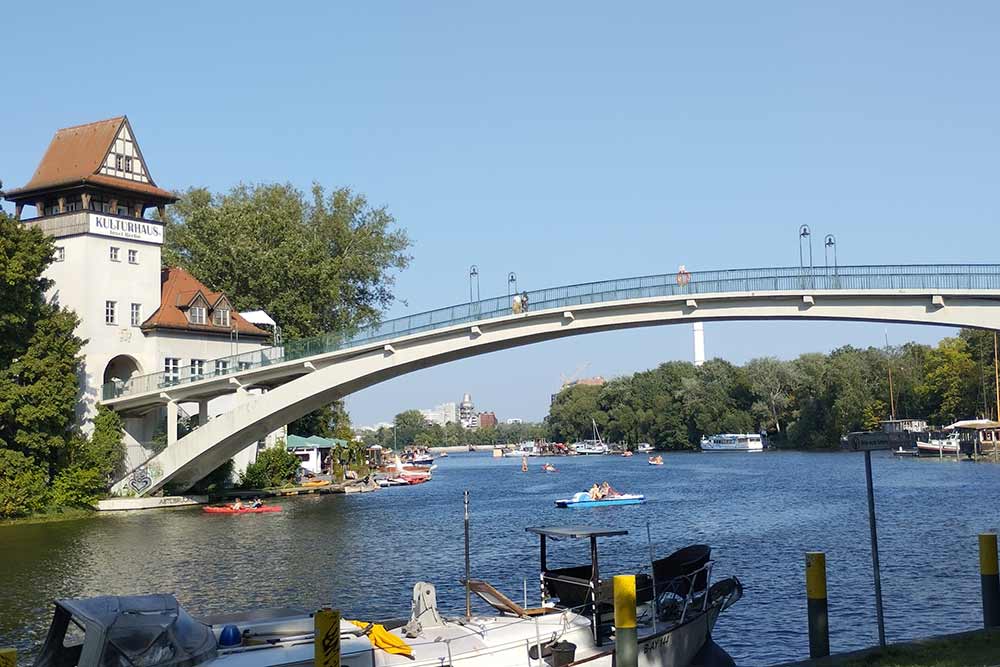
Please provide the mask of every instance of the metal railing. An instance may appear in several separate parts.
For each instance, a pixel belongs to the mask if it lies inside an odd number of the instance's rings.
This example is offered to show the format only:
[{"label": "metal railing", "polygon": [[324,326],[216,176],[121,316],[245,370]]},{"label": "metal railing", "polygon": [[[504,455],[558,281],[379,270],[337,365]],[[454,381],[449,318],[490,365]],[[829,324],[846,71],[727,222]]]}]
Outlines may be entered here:
[{"label": "metal railing", "polygon": [[[861,291],[909,289],[974,290],[1000,290],[1000,264],[940,265],[887,265],[802,268],[798,267],[742,269],[662,274],[593,282],[525,292],[527,312],[606,302],[658,297],[726,293],[850,290]],[[160,372],[135,376],[124,382],[106,383],[102,389],[102,401],[165,389],[214,377],[237,375],[246,371],[418,333],[512,314],[512,296],[500,296],[383,321],[352,334],[328,334],[286,342],[281,345],[223,357],[206,363],[206,370],[199,372],[190,367],[179,368],[176,372]]]}]

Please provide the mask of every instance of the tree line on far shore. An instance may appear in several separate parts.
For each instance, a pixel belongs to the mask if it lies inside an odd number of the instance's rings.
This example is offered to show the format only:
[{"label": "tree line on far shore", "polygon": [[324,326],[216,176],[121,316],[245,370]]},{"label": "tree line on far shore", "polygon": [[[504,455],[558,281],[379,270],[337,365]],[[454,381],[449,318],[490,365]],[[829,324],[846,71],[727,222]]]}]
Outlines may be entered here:
[{"label": "tree line on far shore", "polygon": [[938,427],[966,418],[996,418],[993,332],[964,329],[956,336],[943,339],[935,347],[912,342],[890,349],[842,347],[827,354],[811,353],[786,361],[769,357],[754,359],[741,366],[717,358],[697,367],[687,362],[674,361],[596,386],[578,385],[564,389],[557,396],[546,419],[549,439],[568,442],[592,437],[592,418],[607,441],[634,444],[644,441],[664,449],[694,449],[701,437],[721,433],[752,433],[766,431],[773,445],[800,448],[836,448],[840,436],[850,431],[879,429],[879,422],[888,419],[894,406],[896,418],[921,418]]}]

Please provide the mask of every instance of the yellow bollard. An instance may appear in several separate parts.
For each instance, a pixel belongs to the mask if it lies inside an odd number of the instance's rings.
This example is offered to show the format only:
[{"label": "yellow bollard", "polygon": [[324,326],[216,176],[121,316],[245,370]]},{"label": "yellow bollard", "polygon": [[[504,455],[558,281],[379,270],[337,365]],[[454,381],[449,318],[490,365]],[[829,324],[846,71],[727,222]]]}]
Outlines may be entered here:
[{"label": "yellow bollard", "polygon": [[637,667],[638,659],[636,617],[636,579],[634,575],[617,575],[613,577],[614,603],[615,637],[615,667]]},{"label": "yellow bollard", "polygon": [[12,648],[0,648],[0,667],[16,667],[16,649]]},{"label": "yellow bollard", "polygon": [[984,622],[984,628],[990,628],[1000,626],[1000,569],[998,569],[998,550],[996,533],[980,533],[979,537],[979,554],[981,578],[981,588]]},{"label": "yellow bollard", "polygon": [[818,658],[830,655],[825,556],[824,552],[806,552],[806,579],[808,614],[808,628],[810,652],[810,658]]},{"label": "yellow bollard", "polygon": [[341,616],[339,611],[326,607],[314,613],[314,667],[340,667],[340,624]]}]

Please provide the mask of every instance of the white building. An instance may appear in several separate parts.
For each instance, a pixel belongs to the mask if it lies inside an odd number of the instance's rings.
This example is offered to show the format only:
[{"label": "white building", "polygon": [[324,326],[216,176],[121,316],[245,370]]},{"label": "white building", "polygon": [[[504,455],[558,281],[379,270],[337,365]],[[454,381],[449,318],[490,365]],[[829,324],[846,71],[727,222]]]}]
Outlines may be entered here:
[{"label": "white building", "polygon": [[[81,321],[76,334],[86,340],[80,382],[79,427],[89,432],[103,383],[126,382],[139,375],[161,373],[145,380],[159,384],[167,393],[170,383],[178,378],[225,370],[229,361],[219,358],[268,346],[270,334],[240,317],[225,294],[209,290],[193,276],[179,268],[161,268],[165,207],[178,198],[155,184],[126,116],[58,130],[28,185],[5,193],[15,205],[15,216],[21,220],[25,207],[34,207],[36,216],[23,221],[55,238],[55,259],[45,274],[54,282],[48,296],[60,305],[73,310]],[[149,456],[148,448],[165,419],[165,408],[141,414],[124,415],[129,463],[137,465]],[[199,403],[183,404],[178,408],[201,422],[231,408],[235,397],[228,395]],[[248,449],[236,459],[239,468],[255,456],[256,443],[248,443]],[[150,208],[159,211],[157,220],[144,217]]]},{"label": "white building", "polygon": [[449,423],[459,423],[459,415],[458,406],[453,402],[447,402],[429,409],[424,409],[420,410],[426,421],[443,426]]},{"label": "white building", "polygon": [[505,422],[506,424],[511,425],[516,425],[523,424],[523,419],[519,418],[508,418]]},{"label": "white building", "polygon": [[463,427],[473,429],[478,428],[478,416],[475,411],[475,406],[469,393],[465,393],[459,407],[459,421]]}]

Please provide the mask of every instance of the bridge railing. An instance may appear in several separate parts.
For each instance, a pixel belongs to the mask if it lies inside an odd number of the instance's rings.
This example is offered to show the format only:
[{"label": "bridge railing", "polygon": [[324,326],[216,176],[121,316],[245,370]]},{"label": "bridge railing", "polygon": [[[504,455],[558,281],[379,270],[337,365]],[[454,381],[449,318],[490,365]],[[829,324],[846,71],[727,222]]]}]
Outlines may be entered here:
[{"label": "bridge railing", "polygon": [[[897,265],[800,268],[796,267],[743,269],[692,272],[683,277],[675,273],[643,276],[569,285],[526,292],[528,311],[569,307],[604,302],[670,296],[728,293],[795,291],[934,289],[1000,290],[1000,265]],[[103,400],[161,390],[214,377],[234,375],[245,371],[408,335],[512,314],[511,295],[506,295],[387,320],[363,329],[352,335],[328,334],[288,342],[281,345],[246,352],[209,361],[201,374],[191,367],[180,368],[175,372],[160,372],[135,376],[124,382],[106,383],[102,389]]]}]

